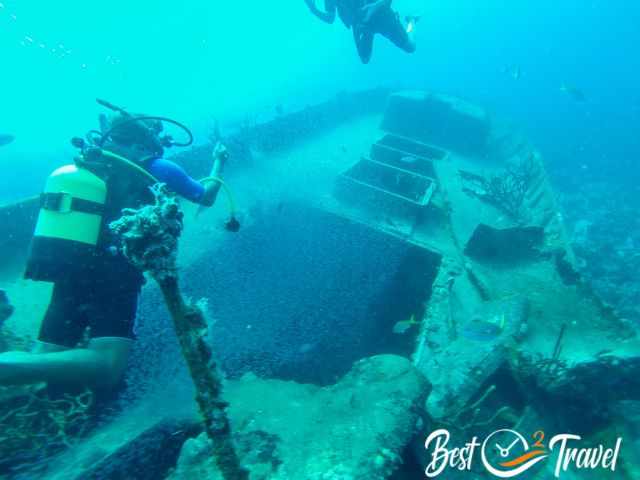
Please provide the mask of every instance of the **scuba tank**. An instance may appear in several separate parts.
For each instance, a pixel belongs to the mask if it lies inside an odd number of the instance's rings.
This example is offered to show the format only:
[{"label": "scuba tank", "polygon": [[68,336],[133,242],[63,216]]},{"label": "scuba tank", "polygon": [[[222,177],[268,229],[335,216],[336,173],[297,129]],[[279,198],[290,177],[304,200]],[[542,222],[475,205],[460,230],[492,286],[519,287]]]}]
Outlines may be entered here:
[{"label": "scuba tank", "polygon": [[[115,116],[111,119],[101,116],[101,131],[91,130],[85,138],[74,138],[71,143],[82,151],[75,163],[61,167],[51,174],[41,196],[41,205],[25,273],[25,278],[40,281],[55,282],[76,274],[85,274],[99,252],[106,222],[110,221],[115,205],[111,196],[118,196],[113,187],[110,192],[108,185],[127,188],[115,170],[121,167],[145,180],[146,184],[151,185],[158,182],[146,169],[146,161],[163,156],[164,148],[190,146],[193,142],[193,135],[187,127],[176,121],[165,117],[130,114],[123,109],[103,100],[98,100],[99,104],[115,112]],[[177,142],[169,135],[161,135],[164,123],[171,124],[185,132],[187,141]],[[218,178],[212,180],[220,182],[227,192],[231,211],[231,219],[227,224],[227,229],[236,232],[240,224],[235,220],[232,195],[224,183]]]},{"label": "scuba tank", "polygon": [[[162,156],[164,147],[187,146],[192,143],[193,137],[189,129],[177,121],[162,117],[130,114],[123,109],[103,100],[98,100],[99,104],[115,113],[111,120],[101,115],[101,131],[89,131],[85,139],[75,137],[71,143],[81,151],[74,163],[58,168],[49,177],[41,197],[41,204],[25,272],[25,278],[40,281],[54,282],[78,275],[87,275],[97,258],[105,248],[103,233],[119,201],[115,201],[117,187],[127,188],[128,182],[115,171],[120,167],[146,179],[141,188],[158,182],[145,168],[145,159]],[[175,142],[169,135],[161,135],[163,122],[176,125],[187,134],[187,140],[182,143]],[[104,148],[116,149],[120,148],[136,157],[131,160]]]},{"label": "scuba tank", "polygon": [[24,278],[41,281],[55,281],[76,271],[92,257],[98,244],[107,197],[107,183],[95,174],[84,168],[71,164],[57,169],[49,177],[41,197],[41,205]]},{"label": "scuba tank", "polygon": [[[114,214],[110,211],[113,192],[109,192],[114,162],[118,162],[137,172],[148,175],[147,183],[152,184],[157,182],[143,167],[123,157],[103,149],[105,143],[128,146],[140,146],[141,151],[151,156],[162,155],[162,146],[171,146],[170,138],[158,136],[163,126],[154,117],[136,116],[99,99],[98,103],[117,113],[111,121],[101,120],[101,131],[90,131],[84,139],[74,138],[71,143],[81,151],[74,163],[58,168],[48,177],[44,191],[41,195],[41,204],[24,277],[31,280],[54,282],[87,271],[87,266],[92,266],[99,251],[105,225],[105,215]],[[190,143],[192,139],[191,132],[187,130]]]}]

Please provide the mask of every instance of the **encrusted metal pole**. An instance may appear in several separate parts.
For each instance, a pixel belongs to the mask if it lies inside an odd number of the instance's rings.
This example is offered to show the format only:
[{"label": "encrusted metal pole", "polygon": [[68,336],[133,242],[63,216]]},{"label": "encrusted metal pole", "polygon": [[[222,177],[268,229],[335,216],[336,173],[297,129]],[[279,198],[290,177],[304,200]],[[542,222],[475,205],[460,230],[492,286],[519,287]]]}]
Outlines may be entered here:
[{"label": "encrusted metal pole", "polygon": [[207,325],[204,314],[200,308],[185,301],[179,289],[177,263],[176,264],[178,240],[183,227],[183,215],[174,196],[169,193],[163,185],[159,184],[151,188],[155,198],[155,205],[146,206],[138,210],[125,209],[122,218],[110,224],[111,230],[119,236],[124,254],[134,265],[143,271],[149,272],[159,285],[172,318],[180,346],[196,388],[196,399],[203,417],[206,431],[212,443],[216,463],[225,480],[244,480],[249,478],[248,471],[242,467],[233,442],[230,423],[226,410],[228,405],[222,398],[222,379],[213,353],[205,340]]}]

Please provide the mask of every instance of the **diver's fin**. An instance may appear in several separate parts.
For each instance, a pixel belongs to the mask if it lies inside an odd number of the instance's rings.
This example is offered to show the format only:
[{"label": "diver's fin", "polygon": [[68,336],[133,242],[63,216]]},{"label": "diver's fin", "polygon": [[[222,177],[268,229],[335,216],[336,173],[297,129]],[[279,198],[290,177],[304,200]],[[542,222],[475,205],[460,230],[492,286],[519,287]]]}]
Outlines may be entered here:
[{"label": "diver's fin", "polygon": [[406,15],[405,18],[406,23],[413,23],[414,25],[418,23],[420,20],[422,16],[420,15]]}]

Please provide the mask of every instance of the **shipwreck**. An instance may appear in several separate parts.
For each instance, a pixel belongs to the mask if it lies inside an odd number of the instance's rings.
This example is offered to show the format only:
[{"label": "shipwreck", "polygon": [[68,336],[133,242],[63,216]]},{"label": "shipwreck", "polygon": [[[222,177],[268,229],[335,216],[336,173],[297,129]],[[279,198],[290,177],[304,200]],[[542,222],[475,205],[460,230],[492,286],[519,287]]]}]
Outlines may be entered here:
[{"label": "shipwreck", "polygon": [[[638,478],[638,449],[631,446],[635,432],[623,413],[640,401],[640,345],[635,328],[602,302],[581,278],[542,155],[517,127],[469,101],[436,92],[379,90],[341,95],[327,102],[263,122],[247,122],[225,138],[233,158],[228,181],[236,186],[243,230],[233,237],[212,226],[220,220],[213,211],[201,222],[188,224],[180,247],[180,267],[185,293],[193,298],[207,298],[210,342],[227,376],[225,391],[238,452],[252,479],[383,479],[422,478],[430,457],[423,444],[431,432],[444,428],[462,442],[502,429],[516,430],[529,438],[537,432],[578,434],[592,443],[614,443],[620,435],[628,439],[618,463],[618,478]],[[108,421],[88,430],[76,429],[63,439],[68,446],[39,468],[43,478],[186,478],[219,478],[192,401],[192,393],[158,288],[149,284],[141,300],[137,342],[128,379],[126,406]],[[38,209],[37,197],[0,208],[1,277],[16,310],[0,339],[5,350],[35,337],[50,287],[19,280]],[[208,144],[178,154],[174,159],[191,172],[206,177],[212,145]],[[27,438],[2,449],[1,469],[12,472],[14,452],[34,447]],[[472,473],[452,471],[442,478],[493,478],[479,466]],[[553,475],[554,462],[532,468],[530,479]],[[21,394],[4,393],[3,408],[19,408]],[[598,472],[567,472],[565,478],[601,478]],[[1,421],[15,428],[9,415]]]}]

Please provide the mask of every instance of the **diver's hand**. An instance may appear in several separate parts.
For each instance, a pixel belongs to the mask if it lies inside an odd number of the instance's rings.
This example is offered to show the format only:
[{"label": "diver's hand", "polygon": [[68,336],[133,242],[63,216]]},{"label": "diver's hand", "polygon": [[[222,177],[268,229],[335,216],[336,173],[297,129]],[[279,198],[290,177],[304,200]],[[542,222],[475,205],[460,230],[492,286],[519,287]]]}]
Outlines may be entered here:
[{"label": "diver's hand", "polygon": [[307,6],[312,10],[316,8],[316,4],[315,0],[304,0]]},{"label": "diver's hand", "polygon": [[225,145],[220,142],[217,142],[213,150],[212,154],[214,158],[223,164],[229,159],[229,153]]}]

